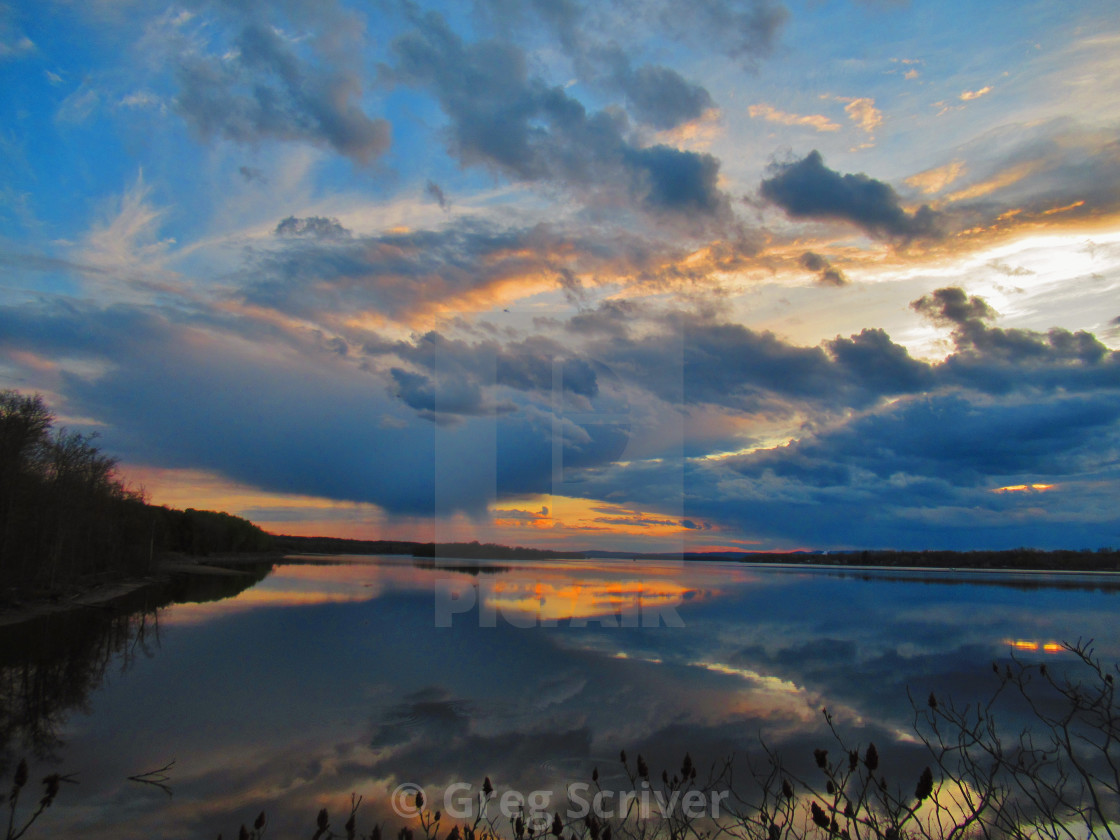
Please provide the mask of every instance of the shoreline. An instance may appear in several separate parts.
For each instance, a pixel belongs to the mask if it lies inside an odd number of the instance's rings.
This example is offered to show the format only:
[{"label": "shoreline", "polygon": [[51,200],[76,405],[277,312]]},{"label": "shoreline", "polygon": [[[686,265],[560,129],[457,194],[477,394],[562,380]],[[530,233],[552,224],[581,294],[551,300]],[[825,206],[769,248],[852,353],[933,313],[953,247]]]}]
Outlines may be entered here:
[{"label": "shoreline", "polygon": [[22,596],[17,593],[14,601],[0,604],[0,628],[16,625],[42,617],[80,609],[94,609],[111,608],[112,603],[144,589],[168,583],[176,575],[190,575],[236,577],[247,573],[227,566],[249,565],[282,560],[285,554],[269,552],[240,555],[215,555],[199,558],[176,556],[157,561],[154,573],[145,576],[101,582],[88,586],[74,585],[73,591],[45,594],[32,592]]},{"label": "shoreline", "polygon": [[[248,573],[235,568],[311,556],[300,552],[275,551],[216,555],[205,557],[171,556],[158,562],[154,573],[147,576],[100,582],[84,587],[76,584],[71,592],[16,594],[12,601],[0,604],[0,627],[8,627],[46,616],[81,609],[110,608],[112,603],[145,588],[168,583],[174,576],[191,575],[218,577],[237,577]],[[787,562],[715,556],[708,558],[692,555],[679,560],[683,565],[691,562],[714,563],[788,571],[856,573],[899,573],[950,576],[978,575],[982,577],[1009,576],[1030,578],[1044,576],[1095,578],[1114,581],[1120,580],[1120,569],[1081,570],[1077,569],[961,566],[925,566],[859,563],[851,564],[816,562]],[[375,558],[398,555],[345,553],[314,555],[323,558],[346,556]],[[508,563],[509,559],[489,558],[458,558],[462,561]],[[620,561],[626,557],[579,558],[577,562]],[[526,558],[523,562],[538,563],[550,561]],[[637,559],[656,562],[669,557]],[[431,560],[399,554],[413,560]]]}]

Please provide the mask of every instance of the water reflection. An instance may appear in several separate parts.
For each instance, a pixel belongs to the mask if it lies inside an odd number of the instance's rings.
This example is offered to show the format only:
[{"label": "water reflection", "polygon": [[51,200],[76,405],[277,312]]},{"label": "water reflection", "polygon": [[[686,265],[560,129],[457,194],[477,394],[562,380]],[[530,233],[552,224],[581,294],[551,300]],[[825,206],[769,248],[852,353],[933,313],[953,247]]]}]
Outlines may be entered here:
[{"label": "water reflection", "polygon": [[[460,564],[389,560],[285,565],[236,597],[204,605],[173,605],[159,612],[161,650],[95,692],[84,715],[67,726],[63,767],[83,770],[81,791],[54,805],[52,831],[81,828],[85,837],[117,836],[126,814],[129,834],[158,837],[217,836],[267,810],[275,836],[310,834],[319,807],[338,812],[354,790],[367,797],[367,822],[375,816],[401,824],[384,806],[397,784],[412,780],[432,790],[489,776],[498,789],[557,789],[598,769],[605,784],[620,780],[619,749],[644,754],[653,772],[678,766],[686,750],[702,765],[730,755],[757,755],[759,737],[807,770],[824,733],[820,707],[828,706],[855,743],[874,740],[901,776],[917,775],[923,765],[909,733],[913,715],[906,692],[972,699],[992,689],[991,663],[1008,658],[1011,640],[1039,642],[1038,651],[1022,645],[1015,655],[1043,657],[1060,669],[1064,654],[1044,652],[1048,641],[1096,637],[1100,655],[1114,661],[1118,654],[1116,589],[1017,588],[945,575],[914,579],[806,569],[766,569],[722,563],[641,565],[624,562]],[[124,779],[175,757],[174,800],[147,797]],[[680,615],[680,626],[625,621],[648,600]],[[436,598],[441,586],[468,605],[439,627]]]},{"label": "water reflection", "polygon": [[86,709],[88,697],[102,682],[111,666],[127,669],[137,656],[150,656],[158,643],[158,630],[154,610],[141,608],[138,612],[107,616],[84,610],[38,619],[5,632],[0,640],[0,772],[6,773],[18,755],[28,750],[40,757],[55,756],[63,743],[59,733],[71,713]]},{"label": "water reflection", "polygon": [[113,672],[126,673],[139,658],[152,658],[160,646],[159,609],[177,601],[218,602],[262,580],[272,566],[262,565],[227,576],[179,576],[166,583],[149,586],[102,605],[81,607],[0,628],[0,775],[8,772],[14,761],[27,752],[41,759],[58,759],[64,742],[61,732],[73,714],[89,711],[89,698]]}]

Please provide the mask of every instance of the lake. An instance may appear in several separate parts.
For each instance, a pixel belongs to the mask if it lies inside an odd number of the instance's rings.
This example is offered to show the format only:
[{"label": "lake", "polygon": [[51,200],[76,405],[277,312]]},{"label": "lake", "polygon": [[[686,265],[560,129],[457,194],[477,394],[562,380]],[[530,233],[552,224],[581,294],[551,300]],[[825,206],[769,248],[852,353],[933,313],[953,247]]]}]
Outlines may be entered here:
[{"label": "lake", "polygon": [[[312,835],[317,811],[326,806],[339,833],[353,792],[364,797],[358,826],[385,820],[392,833],[405,822],[389,809],[390,794],[406,781],[421,786],[438,808],[449,785],[469,797],[488,775],[497,791],[563,791],[566,782],[622,778],[619,750],[644,755],[654,773],[675,772],[687,751],[701,769],[734,755],[736,764],[760,758],[762,741],[794,766],[811,766],[813,748],[830,746],[821,709],[827,707],[852,745],[873,742],[904,776],[921,767],[908,691],[923,704],[930,691],[963,704],[994,690],[993,662],[1045,659],[1059,669],[1072,658],[1059,644],[1090,639],[1105,662],[1120,660],[1118,580],[1106,576],[864,570],[841,567],[760,567],[720,562],[555,561],[499,563],[346,557],[287,559],[248,577],[207,582],[203,594],[182,591],[128,613],[56,617],[1,634],[5,792],[17,757],[28,755],[33,781],[52,771],[77,774],[27,836],[230,838],[264,810],[272,837]],[[165,788],[128,778],[167,766]]]}]

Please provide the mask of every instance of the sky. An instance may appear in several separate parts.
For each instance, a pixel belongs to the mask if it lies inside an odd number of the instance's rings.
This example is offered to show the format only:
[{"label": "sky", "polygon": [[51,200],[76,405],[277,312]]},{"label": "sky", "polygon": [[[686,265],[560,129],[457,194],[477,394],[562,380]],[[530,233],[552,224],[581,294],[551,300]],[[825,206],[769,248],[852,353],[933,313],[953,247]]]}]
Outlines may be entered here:
[{"label": "sky", "polygon": [[632,550],[1097,547],[1120,545],[1120,20],[1112,3],[699,0],[686,6],[661,0],[413,2],[45,0],[0,5],[0,387],[41,394],[67,428],[95,434],[126,482],[157,504],[226,510],[280,533]]}]

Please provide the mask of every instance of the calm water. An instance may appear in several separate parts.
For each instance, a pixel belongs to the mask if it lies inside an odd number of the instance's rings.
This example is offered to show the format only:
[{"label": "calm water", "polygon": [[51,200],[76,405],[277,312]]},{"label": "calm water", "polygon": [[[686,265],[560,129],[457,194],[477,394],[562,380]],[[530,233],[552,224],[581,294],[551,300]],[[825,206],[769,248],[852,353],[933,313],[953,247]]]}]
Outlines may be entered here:
[{"label": "calm water", "polygon": [[[653,771],[677,767],[687,749],[701,766],[718,758],[757,756],[760,737],[796,765],[823,744],[821,707],[826,705],[855,744],[873,740],[903,768],[916,761],[908,733],[913,714],[906,694],[974,699],[994,688],[991,663],[1010,654],[1061,663],[1069,654],[1045,651],[1048,644],[1092,638],[1102,659],[1120,659],[1120,593],[1100,578],[753,568],[724,562],[650,565],[618,560],[477,565],[346,557],[335,563],[286,562],[235,597],[159,607],[109,625],[37,626],[34,642],[7,636],[4,664],[6,773],[33,735],[42,756],[32,762],[33,779],[55,769],[78,775],[30,836],[144,837],[230,837],[264,809],[270,818],[269,836],[311,835],[317,809],[328,806],[339,831],[352,791],[365,796],[360,828],[379,818],[402,824],[386,807],[387,793],[406,780],[437,794],[450,782],[480,783],[486,774],[500,790],[561,789],[564,782],[588,779],[593,767],[617,777],[619,749],[646,755]],[[171,763],[168,793],[127,778]],[[30,645],[36,648],[34,664],[19,661]],[[27,690],[31,671],[40,688]]]}]

